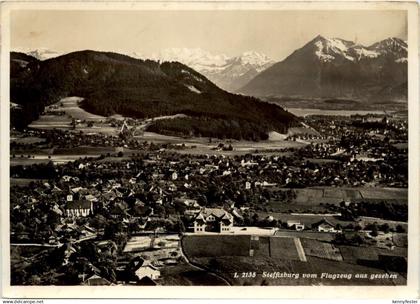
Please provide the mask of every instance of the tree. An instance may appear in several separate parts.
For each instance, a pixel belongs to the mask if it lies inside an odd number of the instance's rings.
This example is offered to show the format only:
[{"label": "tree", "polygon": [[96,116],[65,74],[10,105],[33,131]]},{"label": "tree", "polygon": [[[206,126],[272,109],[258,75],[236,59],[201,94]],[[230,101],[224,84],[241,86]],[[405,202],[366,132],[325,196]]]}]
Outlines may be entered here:
[{"label": "tree", "polygon": [[362,229],[362,228],[358,223],[354,228],[355,231],[361,231]]},{"label": "tree", "polygon": [[396,232],[399,233],[405,233],[406,231],[403,226],[399,224],[399,225],[396,226]]},{"label": "tree", "polygon": [[181,234],[183,234],[186,230],[185,226],[183,222],[183,221],[180,220],[178,223],[178,232]]},{"label": "tree", "polygon": [[351,243],[359,245],[364,243],[364,241],[362,237],[358,234],[356,234],[352,237],[351,242]]},{"label": "tree", "polygon": [[380,230],[384,232],[385,233],[389,233],[390,229],[389,225],[387,224],[389,223],[384,223],[384,224],[380,226]]},{"label": "tree", "polygon": [[370,235],[374,237],[378,236],[378,228],[376,223],[374,223],[374,225],[373,223],[371,227],[371,231]]}]

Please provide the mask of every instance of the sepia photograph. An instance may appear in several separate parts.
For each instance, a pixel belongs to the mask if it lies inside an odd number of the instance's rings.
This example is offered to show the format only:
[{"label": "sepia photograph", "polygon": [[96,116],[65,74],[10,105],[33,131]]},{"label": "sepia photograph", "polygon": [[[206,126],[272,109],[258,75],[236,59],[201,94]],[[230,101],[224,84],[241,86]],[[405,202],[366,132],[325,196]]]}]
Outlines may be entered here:
[{"label": "sepia photograph", "polygon": [[2,70],[2,77],[7,77],[7,107],[9,111],[8,144],[8,177],[7,216],[9,231],[1,231],[9,240],[8,278],[11,287],[36,286],[202,286],[407,286],[410,242],[409,204],[419,204],[409,200],[409,170],[417,170],[409,164],[409,72],[411,43],[407,8],[345,9],[272,9],[264,7],[193,9],[189,6],[157,8],[123,9],[62,9],[55,6],[25,9],[9,9],[6,48],[1,48],[10,70]]}]

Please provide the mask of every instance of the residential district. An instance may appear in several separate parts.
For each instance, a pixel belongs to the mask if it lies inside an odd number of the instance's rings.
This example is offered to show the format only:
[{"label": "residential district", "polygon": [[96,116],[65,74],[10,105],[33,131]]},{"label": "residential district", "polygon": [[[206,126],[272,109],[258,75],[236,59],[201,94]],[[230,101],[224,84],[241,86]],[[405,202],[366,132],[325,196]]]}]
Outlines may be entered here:
[{"label": "residential district", "polygon": [[[17,285],[220,285],[349,284],[339,280],[323,281],[319,279],[322,272],[365,272],[371,274],[392,274],[391,279],[379,281],[355,280],[353,284],[405,284],[407,262],[407,197],[408,175],[406,119],[397,116],[371,115],[345,117],[311,116],[305,117],[306,131],[292,130],[283,141],[297,144],[281,148],[240,150],[238,141],[206,139],[206,149],[185,139],[181,142],[161,142],[128,135],[122,131],[118,134],[89,133],[63,129],[11,131],[10,205],[11,283]],[[260,275],[268,271],[308,271],[319,273],[318,278],[304,280],[266,279]],[[234,273],[244,270],[256,271],[258,278],[235,277]],[[68,154],[79,154],[76,158],[62,161]],[[112,121],[119,130],[124,122]],[[79,125],[94,123],[80,121]]]}]

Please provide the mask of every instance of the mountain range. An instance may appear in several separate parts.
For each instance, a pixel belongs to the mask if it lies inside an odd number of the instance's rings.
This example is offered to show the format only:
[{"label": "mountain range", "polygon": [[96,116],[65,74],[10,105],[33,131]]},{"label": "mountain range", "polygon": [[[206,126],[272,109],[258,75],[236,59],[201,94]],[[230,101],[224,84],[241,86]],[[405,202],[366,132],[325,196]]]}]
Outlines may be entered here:
[{"label": "mountain range", "polygon": [[179,62],[161,62],[137,59],[116,53],[91,51],[79,51],[41,61],[24,53],[11,52],[11,101],[20,106],[20,111],[12,111],[12,125],[22,128],[37,118],[45,106],[57,102],[63,97],[78,96],[85,98],[81,106],[89,112],[106,116],[117,114],[129,117],[142,118],[181,114],[186,114],[188,118],[171,119],[165,124],[160,124],[159,132],[183,135],[193,134],[202,136],[257,140],[267,138],[269,131],[286,132],[288,127],[299,124],[299,120],[295,116],[276,105],[267,103],[252,97],[232,94],[221,89],[195,70]]},{"label": "mountain range", "polygon": [[[264,54],[253,51],[247,51],[238,56],[234,56],[230,57],[224,54],[214,54],[200,48],[168,48],[148,56],[140,52],[133,52],[117,51],[117,53],[123,54],[138,59],[144,60],[149,59],[157,61],[175,61],[180,62],[192,68],[205,76],[221,88],[230,92],[234,92],[246,84],[259,73],[274,64],[274,61]],[[34,50],[20,50],[19,52],[32,56],[41,61],[63,55],[56,51],[45,48],[41,48]]]},{"label": "mountain range", "polygon": [[223,89],[234,92],[245,85],[259,73],[275,63],[272,59],[265,55],[254,51],[247,51],[238,56],[229,57],[223,54],[214,54],[199,48],[187,49],[189,48],[173,48],[166,49],[156,54],[152,55],[151,59],[165,61],[178,61],[194,69],[204,75],[210,80]]},{"label": "mountain range", "polygon": [[322,36],[318,36],[300,48],[296,50],[284,60],[273,65],[260,73],[238,91],[243,94],[257,96],[296,97],[303,98],[351,98],[365,100],[383,99],[400,101],[407,99],[407,43],[399,38],[389,38],[366,47],[357,43],[337,38],[326,38]]}]

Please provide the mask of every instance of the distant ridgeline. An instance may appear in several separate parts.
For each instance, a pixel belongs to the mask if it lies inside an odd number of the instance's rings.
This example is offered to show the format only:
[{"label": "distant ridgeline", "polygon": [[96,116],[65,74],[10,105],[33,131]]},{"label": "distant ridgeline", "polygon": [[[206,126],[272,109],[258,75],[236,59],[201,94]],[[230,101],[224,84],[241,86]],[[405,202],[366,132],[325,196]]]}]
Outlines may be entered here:
[{"label": "distant ridgeline", "polygon": [[11,101],[20,106],[18,111],[12,109],[12,125],[18,128],[23,128],[39,117],[46,106],[59,101],[62,97],[77,96],[85,98],[81,106],[86,110],[93,113],[108,116],[115,114],[136,118],[156,117],[166,115],[185,114],[190,117],[162,121],[151,126],[152,130],[162,133],[258,140],[267,138],[269,131],[286,132],[287,128],[297,125],[300,121],[295,116],[276,105],[263,102],[256,98],[232,94],[222,90],[194,70],[178,62],[159,62],[148,60],[141,60],[114,53],[90,51],[78,51],[51,59],[40,61],[33,57],[20,53],[11,52]]}]

